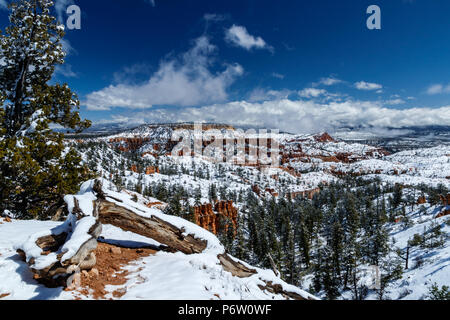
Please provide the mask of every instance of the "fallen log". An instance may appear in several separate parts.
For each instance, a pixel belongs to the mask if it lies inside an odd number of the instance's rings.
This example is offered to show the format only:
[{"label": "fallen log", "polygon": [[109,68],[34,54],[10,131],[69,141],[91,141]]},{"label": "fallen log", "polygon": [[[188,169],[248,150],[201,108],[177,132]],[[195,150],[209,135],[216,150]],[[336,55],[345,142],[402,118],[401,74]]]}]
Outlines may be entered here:
[{"label": "fallen log", "polygon": [[233,260],[229,255],[225,254],[220,254],[218,258],[224,270],[229,272],[234,276],[241,278],[246,278],[251,276],[257,273],[256,269],[251,269],[246,267],[242,264]]},{"label": "fallen log", "polygon": [[265,286],[261,285],[258,285],[259,288],[264,291],[265,290],[273,294],[280,295],[287,299],[298,300],[316,300],[312,298],[306,298],[294,292],[284,290],[282,285],[278,284],[274,284],[273,282],[269,281],[263,281],[267,284]]},{"label": "fallen log", "polygon": [[145,218],[139,215],[134,212],[112,202],[105,200],[99,199],[96,203],[99,221],[104,224],[109,224],[120,228],[125,231],[129,231],[155,240],[167,246],[169,252],[182,252],[186,254],[201,253],[208,246],[205,240],[196,239],[191,235],[184,235],[184,230],[178,228],[167,222],[156,217]]}]

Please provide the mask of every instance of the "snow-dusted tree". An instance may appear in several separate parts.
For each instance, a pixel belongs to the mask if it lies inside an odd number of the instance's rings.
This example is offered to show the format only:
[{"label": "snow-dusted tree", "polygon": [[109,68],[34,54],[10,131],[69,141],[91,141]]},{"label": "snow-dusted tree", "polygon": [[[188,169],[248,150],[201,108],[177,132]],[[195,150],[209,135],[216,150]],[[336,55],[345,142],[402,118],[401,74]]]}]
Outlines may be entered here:
[{"label": "snow-dusted tree", "polygon": [[57,65],[64,63],[65,54],[61,42],[64,32],[64,27],[58,24],[50,12],[54,2],[48,0],[19,0],[10,4],[10,24],[0,36],[0,100],[1,106],[0,121],[0,210],[8,209],[27,217],[37,216],[60,199],[60,195],[75,192],[81,181],[87,179],[87,170],[81,166],[79,156],[73,149],[64,147],[63,136],[50,129],[50,125],[57,125],[80,132],[90,126],[90,121],[81,120],[78,112],[79,102],[77,97],[66,84],[49,84]]}]

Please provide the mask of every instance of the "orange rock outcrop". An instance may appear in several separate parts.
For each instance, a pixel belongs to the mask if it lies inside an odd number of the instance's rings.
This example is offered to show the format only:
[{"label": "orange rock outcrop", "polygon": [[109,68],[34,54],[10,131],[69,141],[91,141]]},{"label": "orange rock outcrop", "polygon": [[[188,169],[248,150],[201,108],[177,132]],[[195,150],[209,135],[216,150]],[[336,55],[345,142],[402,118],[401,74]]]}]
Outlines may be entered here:
[{"label": "orange rock outcrop", "polygon": [[299,192],[292,192],[291,195],[292,200],[298,196],[306,197],[311,200],[313,199],[314,195],[319,193],[320,192],[320,188],[314,188],[316,189],[307,190]]},{"label": "orange rock outcrop", "polygon": [[335,141],[329,134],[325,132],[325,133],[321,134],[323,135],[318,135],[313,138],[318,142],[335,142]]},{"label": "orange rock outcrop", "polygon": [[160,173],[160,171],[158,167],[147,167],[146,170],[146,175],[151,175],[156,173]]},{"label": "orange rock outcrop", "polygon": [[427,203],[426,197],[424,196],[420,196],[417,202],[418,206],[419,205]]},{"label": "orange rock outcrop", "polygon": [[234,235],[236,235],[238,226],[237,219],[238,215],[238,211],[233,205],[233,201],[217,201],[213,208],[212,204],[205,204],[194,208],[194,219],[196,224],[209,231],[210,231],[216,235],[220,233],[224,233],[228,232],[229,228],[232,227]]},{"label": "orange rock outcrop", "polygon": [[441,195],[440,197],[442,204],[444,207],[443,211],[436,216],[436,218],[440,218],[445,216],[449,216],[450,214],[450,194],[448,194],[445,196]]}]

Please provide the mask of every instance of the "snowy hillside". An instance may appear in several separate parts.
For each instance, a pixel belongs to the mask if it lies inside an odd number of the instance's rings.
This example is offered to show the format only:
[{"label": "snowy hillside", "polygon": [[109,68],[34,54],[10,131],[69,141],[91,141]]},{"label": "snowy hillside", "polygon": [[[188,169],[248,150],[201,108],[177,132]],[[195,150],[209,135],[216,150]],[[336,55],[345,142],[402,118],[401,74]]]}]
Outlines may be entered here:
[{"label": "snowy hillside", "polygon": [[[326,213],[333,198],[328,193],[345,191],[357,196],[368,192],[368,199],[358,199],[357,210],[361,211],[361,223],[366,223],[365,211],[369,200],[379,211],[381,199],[374,192],[382,192],[383,209],[390,218],[383,226],[389,246],[386,257],[397,266],[404,265],[396,251],[403,252],[417,233],[427,240],[426,231],[439,223],[441,244],[433,248],[425,244],[417,245],[410,250],[409,267],[387,284],[383,297],[391,299],[426,299],[431,285],[448,285],[449,229],[446,216],[435,218],[444,209],[437,195],[450,189],[449,146],[405,151],[391,155],[379,148],[362,144],[337,141],[327,134],[311,135],[278,134],[281,162],[279,166],[237,165],[230,163],[215,163],[200,157],[173,157],[171,152],[176,144],[170,138],[178,125],[144,126],[112,136],[67,141],[79,151],[85,164],[104,179],[106,198],[116,205],[124,207],[143,217],[157,217],[208,243],[207,249],[201,253],[189,255],[181,252],[167,252],[160,241],[104,224],[96,254],[98,271],[82,273],[81,280],[86,286],[78,290],[49,289],[37,284],[26,264],[20,260],[13,248],[21,248],[35,259],[33,263],[43,267],[57,258],[58,252],[42,254],[22,245],[53,230],[65,228],[60,222],[13,221],[0,224],[0,271],[3,278],[0,294],[5,294],[4,299],[106,299],[110,298],[135,299],[278,299],[288,297],[278,291],[262,289],[269,283],[282,285],[277,290],[288,290],[309,299],[308,291],[327,300],[329,293],[317,287],[317,278],[324,272],[313,265],[329,241],[328,227],[314,217],[321,211]],[[218,258],[226,249],[240,258],[235,261],[257,272],[246,279],[237,277],[223,269]],[[70,211],[74,209],[74,198],[82,211],[89,219],[94,209],[90,203],[96,196],[88,182],[75,198],[65,197]],[[233,223],[234,237],[229,235],[228,228],[212,223],[220,214],[218,204],[229,201],[239,214]],[[374,280],[363,275],[370,267],[369,258],[360,257],[358,288],[364,288]],[[291,230],[294,241],[293,246],[296,275],[292,274],[289,258],[277,248],[288,246]],[[341,287],[337,299],[354,299],[355,292]],[[360,247],[369,249],[365,238],[368,230],[358,232]],[[74,254],[79,242],[74,240],[75,248],[68,241],[61,250]],[[369,290],[363,294],[366,299],[378,299],[377,291]],[[260,252],[253,240],[267,246],[269,239],[275,243]],[[295,227],[285,229],[285,214],[291,218]],[[347,201],[338,194],[337,211]],[[224,132],[235,129],[226,126],[210,125]],[[395,188],[398,184],[405,188],[401,196],[397,197]],[[189,125],[182,125],[192,139],[194,133]],[[304,249],[303,231],[311,244]],[[284,281],[274,276],[278,269],[282,272]],[[115,261],[120,266],[109,270],[111,261]],[[261,234],[254,230],[260,228],[267,240],[261,240]],[[268,251],[274,257],[273,265],[267,258]],[[267,212],[260,221],[256,212]],[[247,261],[262,268],[252,267],[242,261]],[[420,206],[416,203],[420,197],[425,197]],[[303,220],[309,221],[306,233]],[[94,226],[91,220],[84,229]],[[14,276],[8,277],[7,272],[14,272]]]},{"label": "snowy hillside", "polygon": [[[133,200],[129,193],[103,189],[108,200],[143,217],[156,217],[167,222],[188,234],[207,242],[206,250],[199,254],[172,253],[159,251],[161,244],[153,239],[144,237],[131,232],[125,232],[118,228],[106,225],[100,237],[104,243],[115,245],[120,252],[120,246],[135,248],[152,246],[156,251],[152,254],[138,259],[123,267],[127,274],[126,281],[120,285],[107,285],[103,291],[102,298],[145,299],[183,299],[187,300],[204,299],[234,300],[239,299],[286,299],[285,291],[306,299],[315,299],[312,295],[285,283],[275,276],[274,272],[252,267],[240,261],[235,262],[243,265],[252,270],[253,275],[248,277],[236,276],[224,270],[218,257],[225,253],[224,248],[214,235],[196,225],[177,217],[164,215],[160,210],[148,207]],[[45,270],[56,258],[56,254],[65,254],[61,260],[73,258],[86,239],[84,234],[93,226],[91,220],[94,214],[92,203],[96,198],[92,189],[93,181],[84,184],[79,194],[75,196],[66,197],[69,208],[73,213],[65,223],[6,220],[0,224],[0,291],[4,299],[87,299],[98,297],[91,287],[80,287],[73,291],[65,291],[60,288],[50,289],[36,283],[26,263],[21,260],[13,248],[21,248],[27,256],[27,260],[33,269]],[[77,222],[63,247],[54,253],[39,253],[40,249],[35,244],[38,238],[50,234],[57,236],[67,229],[67,224],[73,224],[75,199],[78,199],[83,218]],[[279,292],[275,292],[265,289],[268,286],[280,286]],[[101,269],[96,271],[101,275],[105,271]],[[104,180],[105,185],[110,184]]]}]

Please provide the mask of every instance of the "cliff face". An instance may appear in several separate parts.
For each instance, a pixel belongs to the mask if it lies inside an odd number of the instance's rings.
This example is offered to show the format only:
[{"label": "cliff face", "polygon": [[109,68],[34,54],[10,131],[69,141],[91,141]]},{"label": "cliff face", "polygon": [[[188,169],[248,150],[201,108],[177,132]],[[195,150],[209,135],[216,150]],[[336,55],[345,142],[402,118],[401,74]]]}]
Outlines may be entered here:
[{"label": "cliff face", "polygon": [[318,142],[335,142],[335,140],[326,132],[321,135],[317,135],[313,138]]},{"label": "cliff face", "polygon": [[441,213],[440,213],[435,217],[438,218],[450,215],[450,194],[448,194],[445,196],[442,195],[440,196],[442,204],[444,207]]},{"label": "cliff face", "polygon": [[238,211],[233,205],[233,201],[217,201],[213,208],[212,204],[205,204],[194,208],[194,215],[195,223],[205,229],[208,230],[216,235],[220,233],[227,233],[230,227],[233,228],[233,233],[236,234],[238,225],[237,221]]},{"label": "cliff face", "polygon": [[160,173],[160,171],[158,167],[147,167],[146,170],[146,175],[151,175],[156,173]]},{"label": "cliff face", "polygon": [[420,196],[417,202],[418,206],[419,205],[427,203],[426,197],[424,196]]},{"label": "cliff face", "polygon": [[320,192],[320,188],[315,188],[315,189],[298,192],[292,192],[291,195],[292,200],[298,196],[306,197],[310,200],[312,200],[315,194],[321,193]]},{"label": "cliff face", "polygon": [[124,152],[133,152],[137,150],[150,141],[150,139],[146,138],[135,137],[133,138],[127,138],[121,137],[119,138],[113,138],[109,140],[110,144],[118,146],[119,149]]},{"label": "cliff face", "polygon": [[[152,175],[156,173],[160,173],[160,171],[158,167],[148,167],[144,170],[146,175]],[[130,169],[130,171],[131,171],[135,173],[140,173],[140,172],[139,168],[135,165],[132,165]]]}]

